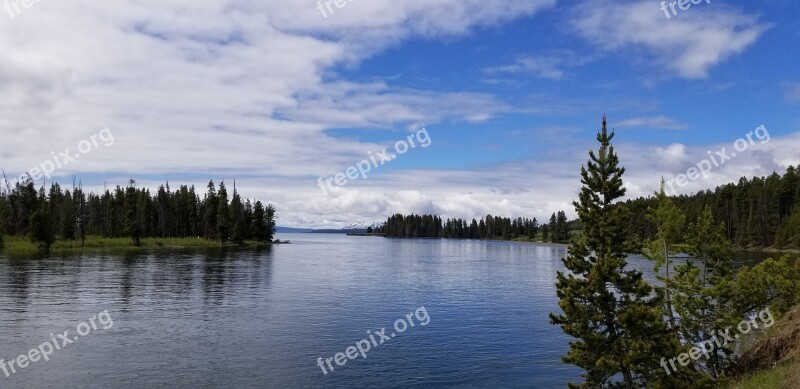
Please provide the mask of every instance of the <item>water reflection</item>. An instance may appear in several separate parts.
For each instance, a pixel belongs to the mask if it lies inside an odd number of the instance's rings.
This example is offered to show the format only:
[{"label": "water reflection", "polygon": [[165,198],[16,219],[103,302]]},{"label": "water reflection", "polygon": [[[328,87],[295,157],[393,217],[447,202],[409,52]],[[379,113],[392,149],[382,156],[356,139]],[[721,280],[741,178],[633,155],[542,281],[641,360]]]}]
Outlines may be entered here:
[{"label": "water reflection", "polygon": [[[63,256],[11,258],[0,254],[0,358],[11,358],[46,340],[48,333],[65,330],[107,308],[115,322],[113,329],[92,335],[47,363],[26,370],[6,381],[0,376],[1,387],[336,387],[459,386],[563,387],[566,381],[579,377],[579,369],[560,363],[569,341],[558,327],[550,325],[547,314],[557,309],[554,279],[566,247],[482,241],[387,239],[305,234],[287,237],[295,243],[256,250],[225,249],[106,253]],[[355,361],[325,377],[318,369],[315,358],[343,351],[347,346],[424,304],[432,321],[371,352],[368,359]],[[652,262],[633,256],[630,264],[652,275]],[[760,260],[752,256],[742,256],[742,264]]]}]

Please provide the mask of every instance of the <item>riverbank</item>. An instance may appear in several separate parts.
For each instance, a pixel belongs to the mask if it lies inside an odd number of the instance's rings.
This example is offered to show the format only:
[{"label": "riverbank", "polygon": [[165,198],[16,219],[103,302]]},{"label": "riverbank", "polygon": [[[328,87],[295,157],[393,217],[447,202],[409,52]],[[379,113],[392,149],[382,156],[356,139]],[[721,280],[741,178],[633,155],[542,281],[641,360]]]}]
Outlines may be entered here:
[{"label": "riverbank", "polygon": [[[162,249],[207,248],[219,248],[221,243],[217,240],[210,240],[202,238],[141,238],[141,246],[135,246],[131,238],[110,238],[95,236],[88,236],[82,246],[81,240],[57,240],[50,248],[50,252],[74,252],[90,250],[103,250],[110,249],[129,250]],[[25,237],[13,237],[5,236],[4,241],[4,247],[0,252],[7,253],[29,253],[43,251],[38,245]],[[226,247],[265,247],[271,243],[247,241],[242,245],[227,244]],[[271,244],[285,244],[290,242],[277,240]]]},{"label": "riverbank", "polygon": [[796,388],[800,380],[800,308],[795,308],[778,320],[774,326],[745,353],[734,368],[734,374],[743,378],[731,385],[729,389],[757,389],[766,388],[787,389]]}]

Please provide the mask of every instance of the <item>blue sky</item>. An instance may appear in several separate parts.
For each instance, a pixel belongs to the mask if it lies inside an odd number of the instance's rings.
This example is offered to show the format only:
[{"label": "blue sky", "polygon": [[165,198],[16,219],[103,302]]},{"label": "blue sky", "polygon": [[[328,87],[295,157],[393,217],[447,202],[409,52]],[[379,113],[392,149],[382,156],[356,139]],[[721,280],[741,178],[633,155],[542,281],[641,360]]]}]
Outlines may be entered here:
[{"label": "blue sky", "polygon": [[[762,124],[769,130],[770,142],[754,144],[732,161],[679,189],[684,194],[736,180],[741,175],[763,175],[800,163],[800,4],[793,0],[702,2],[667,18],[657,0],[581,1],[355,0],[324,18],[314,1],[120,1],[109,5],[86,0],[43,1],[15,9],[12,0],[0,15],[0,85],[5,99],[0,111],[0,130],[7,141],[0,151],[0,166],[15,176],[41,164],[56,150],[71,148],[106,126],[114,133],[114,146],[99,147],[51,174],[65,183],[74,173],[93,189],[124,184],[133,176],[139,185],[155,186],[164,181],[204,186],[209,179],[236,181],[244,195],[276,203],[283,226],[335,227],[354,222],[383,220],[392,213],[433,212],[449,217],[480,217],[486,213],[543,218],[562,208],[572,215],[570,202],[579,189],[578,172],[605,112],[616,132],[630,197],[650,194],[661,176],[672,179],[704,159],[708,151],[727,146]],[[373,153],[423,129],[430,135],[430,147],[417,148],[334,190],[321,191],[317,180],[343,173]]]}]

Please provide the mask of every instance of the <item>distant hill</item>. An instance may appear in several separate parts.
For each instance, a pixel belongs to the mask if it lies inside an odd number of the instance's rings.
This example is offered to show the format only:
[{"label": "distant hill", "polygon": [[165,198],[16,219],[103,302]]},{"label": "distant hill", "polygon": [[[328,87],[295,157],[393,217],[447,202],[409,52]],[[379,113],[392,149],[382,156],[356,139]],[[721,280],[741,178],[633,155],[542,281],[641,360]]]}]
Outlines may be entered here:
[{"label": "distant hill", "polygon": [[309,233],[315,230],[312,229],[304,228],[283,227],[281,226],[276,226],[276,232],[279,233]]},{"label": "distant hill", "polygon": [[313,233],[331,233],[352,234],[360,234],[367,233],[367,229],[317,229],[319,230],[314,230],[310,232]]}]

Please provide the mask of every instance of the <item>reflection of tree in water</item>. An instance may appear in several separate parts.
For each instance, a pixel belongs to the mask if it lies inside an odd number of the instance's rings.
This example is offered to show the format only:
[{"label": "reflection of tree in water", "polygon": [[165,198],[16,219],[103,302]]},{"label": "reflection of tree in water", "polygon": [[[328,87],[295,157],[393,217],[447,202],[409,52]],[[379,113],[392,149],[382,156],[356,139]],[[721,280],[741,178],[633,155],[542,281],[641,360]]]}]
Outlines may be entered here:
[{"label": "reflection of tree in water", "polygon": [[8,259],[7,273],[0,275],[0,285],[6,285],[8,289],[8,293],[3,293],[11,296],[16,306],[15,308],[5,307],[7,309],[17,312],[26,312],[29,296],[30,270],[35,262],[33,259],[25,258]]},{"label": "reflection of tree in water", "polygon": [[209,251],[204,257],[203,266],[203,280],[204,302],[214,304],[222,304],[227,296],[245,297],[254,294],[265,294],[268,290],[271,282],[272,272],[272,253],[270,247],[262,247],[257,249],[239,250],[218,250],[213,252]]},{"label": "reflection of tree in water", "polygon": [[197,254],[190,252],[185,252],[162,252],[156,253],[153,257],[153,265],[155,269],[153,276],[153,286],[156,288],[155,293],[166,298],[181,301],[190,301],[192,297],[192,293],[195,264],[197,261]]},{"label": "reflection of tree in water", "polygon": [[126,252],[122,257],[120,262],[121,268],[118,283],[120,288],[121,300],[123,307],[120,309],[124,312],[128,312],[128,307],[131,302],[134,288],[136,286],[134,281],[141,269],[142,265],[146,260],[142,254]]}]

